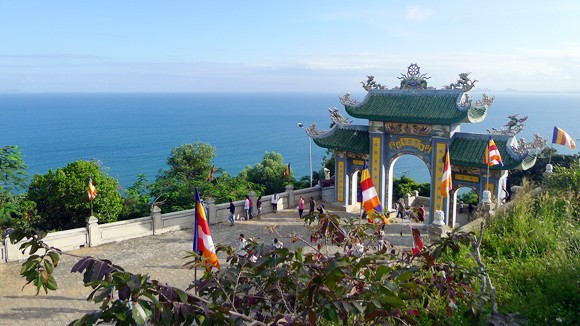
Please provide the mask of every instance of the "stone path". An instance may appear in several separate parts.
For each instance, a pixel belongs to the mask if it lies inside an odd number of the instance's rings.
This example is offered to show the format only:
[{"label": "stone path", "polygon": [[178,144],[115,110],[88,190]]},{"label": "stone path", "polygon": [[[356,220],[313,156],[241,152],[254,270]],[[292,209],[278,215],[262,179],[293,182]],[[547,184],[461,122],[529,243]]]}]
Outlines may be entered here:
[{"label": "stone path", "polygon": [[[25,280],[19,276],[20,262],[0,263],[0,325],[64,325],[96,309],[97,305],[85,300],[92,290],[83,286],[82,275],[69,273],[72,267],[79,258],[63,255],[55,274],[59,287],[57,291],[35,295],[35,288],[31,285],[24,286]],[[193,279],[194,271],[183,267],[185,252],[192,249],[193,230],[182,230],[155,236],[150,236],[89,248],[84,248],[69,253],[80,256],[91,256],[108,259],[130,272],[150,274],[151,278],[165,282],[170,285],[185,289]],[[284,210],[274,214],[266,214],[261,220],[237,221],[234,227],[224,224],[210,226],[214,243],[234,245],[240,233],[269,244],[275,236],[267,227],[277,225],[279,232],[285,237],[279,238],[289,249],[301,244],[292,244],[286,236],[293,233],[306,237],[308,233],[302,220],[298,219],[296,210]],[[406,220],[389,226],[386,232],[389,236],[389,241],[397,246],[411,246],[410,229]],[[329,207],[330,212],[346,217],[356,217],[357,214],[334,211]],[[425,225],[413,223],[413,226],[426,229]],[[220,257],[220,263],[225,264],[225,257]],[[399,234],[403,230],[403,237]]]}]

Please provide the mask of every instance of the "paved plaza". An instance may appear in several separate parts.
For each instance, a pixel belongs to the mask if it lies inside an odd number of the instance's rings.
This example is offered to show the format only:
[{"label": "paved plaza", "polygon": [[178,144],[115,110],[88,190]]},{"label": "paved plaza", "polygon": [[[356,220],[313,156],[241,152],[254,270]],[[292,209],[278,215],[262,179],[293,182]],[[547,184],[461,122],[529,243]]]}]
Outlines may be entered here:
[{"label": "paved plaza", "polygon": [[[0,325],[64,325],[98,308],[96,304],[85,300],[92,290],[83,286],[82,275],[69,273],[77,258],[64,254],[54,274],[60,288],[47,295],[43,292],[35,297],[35,287],[31,285],[24,286],[25,280],[19,276],[20,262],[11,262],[0,265]],[[185,289],[193,279],[194,271],[183,267],[185,252],[192,249],[193,231],[189,229],[102,245],[90,248],[84,248],[68,253],[80,256],[90,256],[107,259],[133,273],[145,273],[156,279],[173,286]],[[274,214],[266,214],[261,220],[237,221],[235,226],[231,227],[227,224],[218,224],[210,226],[214,243],[235,246],[240,232],[263,243],[271,243],[275,235],[271,233],[268,227],[276,225],[282,237],[278,237],[289,249],[301,244],[292,244],[287,236],[293,233],[306,237],[308,233],[303,221],[298,219],[297,210],[284,210]],[[387,228],[388,240],[397,246],[410,247],[412,243],[408,221],[399,220]],[[358,214],[329,210],[344,217],[357,218]],[[413,223],[412,225],[425,230],[427,226]],[[220,256],[220,264],[226,264],[224,256]]]}]

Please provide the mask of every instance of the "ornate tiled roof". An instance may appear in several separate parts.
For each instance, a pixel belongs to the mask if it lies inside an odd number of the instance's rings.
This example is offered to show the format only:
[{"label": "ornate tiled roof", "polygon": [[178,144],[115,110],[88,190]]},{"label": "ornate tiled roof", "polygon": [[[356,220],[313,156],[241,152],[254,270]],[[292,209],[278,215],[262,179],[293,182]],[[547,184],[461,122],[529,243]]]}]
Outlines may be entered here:
[{"label": "ornate tiled roof", "polygon": [[390,90],[378,89],[369,91],[363,101],[359,103],[352,101],[343,101],[347,113],[356,118],[379,121],[432,124],[454,124],[462,122],[480,122],[485,118],[487,111],[487,106],[478,107],[468,102],[464,108],[459,103],[464,93],[462,89],[428,90],[404,90],[398,89]]},{"label": "ornate tiled roof", "polygon": [[330,131],[315,135],[311,135],[314,142],[320,147],[333,149],[354,153],[369,154],[369,139],[368,126],[353,125],[347,124],[336,124]]},{"label": "ornate tiled roof", "polygon": [[[486,134],[460,133],[455,133],[452,138],[450,149],[450,160],[451,165],[482,168],[488,168],[483,162],[486,148],[490,135]],[[526,170],[533,166],[536,160],[535,156],[527,154],[521,157],[513,151],[509,145],[513,138],[512,136],[507,136],[493,135],[493,139],[500,152],[504,166],[493,166],[489,169],[496,170],[500,170],[519,169]]]}]

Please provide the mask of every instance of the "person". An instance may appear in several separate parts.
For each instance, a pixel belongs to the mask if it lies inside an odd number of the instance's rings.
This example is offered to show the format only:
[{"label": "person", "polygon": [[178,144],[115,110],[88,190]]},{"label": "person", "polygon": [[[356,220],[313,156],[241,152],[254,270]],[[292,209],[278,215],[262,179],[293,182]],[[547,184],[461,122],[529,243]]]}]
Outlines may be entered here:
[{"label": "person", "polygon": [[253,219],[253,203],[251,198],[247,198],[249,199],[249,219]]},{"label": "person", "polygon": [[463,214],[464,204],[464,203],[461,199],[459,202],[459,213],[462,214]]},{"label": "person", "polygon": [[234,205],[232,200],[230,197],[229,202],[229,210],[230,214],[228,218],[228,219],[230,222],[230,226],[234,226],[234,221],[235,205]]},{"label": "person", "polygon": [[237,253],[238,257],[245,257],[247,254],[246,248],[247,242],[243,233],[241,235],[240,233],[237,243]]},{"label": "person", "polygon": [[468,208],[468,221],[470,221],[473,215],[474,207],[472,203],[469,203]]},{"label": "person", "polygon": [[272,212],[275,213],[277,212],[277,206],[279,198],[277,193],[274,193],[271,198]]},{"label": "person", "polygon": [[310,207],[309,205],[309,214],[313,214],[316,206],[316,203],[313,197],[311,197],[309,203]]},{"label": "person", "polygon": [[397,214],[397,218],[404,218],[404,213],[405,209],[403,204],[400,200],[397,205],[397,210],[398,210]]},{"label": "person", "polygon": [[257,214],[256,218],[259,219],[262,217],[261,198],[261,196],[259,196],[257,200],[256,206],[257,208]]},{"label": "person", "polygon": [[274,238],[272,245],[272,249],[274,250],[283,248],[283,243],[276,238]]},{"label": "person", "polygon": [[323,214],[324,212],[324,205],[322,204],[320,205],[319,205],[317,209],[320,214]]},{"label": "person", "polygon": [[244,209],[246,214],[245,219],[247,221],[249,219],[250,215],[249,211],[250,207],[250,201],[248,196],[246,194],[244,202]]},{"label": "person", "polygon": [[304,199],[302,196],[300,196],[298,208],[299,218],[302,218],[305,204]]},{"label": "person", "polygon": [[424,205],[420,205],[422,206],[418,209],[418,218],[421,223],[423,223],[425,220],[425,212]]}]

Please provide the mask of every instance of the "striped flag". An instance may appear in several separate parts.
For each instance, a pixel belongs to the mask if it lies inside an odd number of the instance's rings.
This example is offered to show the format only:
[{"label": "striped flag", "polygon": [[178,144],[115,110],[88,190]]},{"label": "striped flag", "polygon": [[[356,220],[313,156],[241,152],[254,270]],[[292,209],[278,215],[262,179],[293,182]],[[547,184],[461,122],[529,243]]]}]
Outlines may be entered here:
[{"label": "striped flag", "polygon": [[366,161],[365,160],[361,177],[361,183],[362,193],[363,205],[367,214],[369,223],[373,223],[374,220],[373,215],[377,213],[382,214],[383,210],[374,186],[371,179],[368,169]]},{"label": "striped flag", "polygon": [[489,139],[488,145],[486,146],[486,150],[484,160],[484,164],[491,166],[498,165],[503,166],[503,164],[500,153],[495,143],[491,137]]},{"label": "striped flag", "polygon": [[552,143],[561,145],[568,146],[573,149],[575,149],[576,145],[574,141],[563,129],[554,126],[553,139]]},{"label": "striped flag", "polygon": [[216,270],[220,269],[219,263],[209,227],[208,222],[205,215],[205,211],[201,203],[201,199],[197,188],[196,187],[195,192],[196,205],[195,206],[195,221],[193,245],[193,251],[200,253],[203,261],[208,269]]},{"label": "striped flag", "polygon": [[290,163],[288,163],[286,168],[284,172],[284,176],[286,177],[290,175],[291,168],[290,167]]},{"label": "striped flag", "polygon": [[89,201],[90,201],[94,200],[97,195],[97,191],[92,181],[92,178],[89,178],[88,185],[88,195]]},{"label": "striped flag", "polygon": [[452,188],[452,179],[450,162],[449,153],[449,148],[447,147],[445,158],[445,163],[444,165],[443,174],[440,186],[440,192],[443,198],[445,198],[449,196],[449,192]]},{"label": "striped flag", "polygon": [[213,164],[208,174],[207,181],[210,181],[214,179],[215,167]]}]

